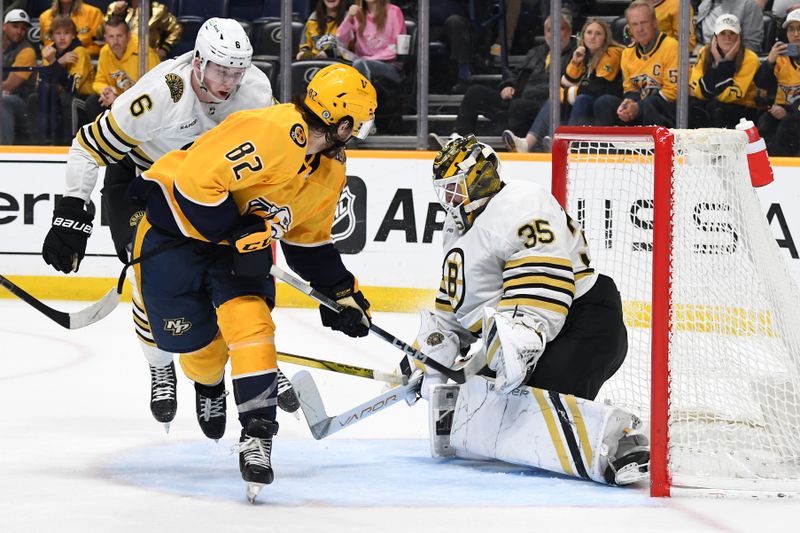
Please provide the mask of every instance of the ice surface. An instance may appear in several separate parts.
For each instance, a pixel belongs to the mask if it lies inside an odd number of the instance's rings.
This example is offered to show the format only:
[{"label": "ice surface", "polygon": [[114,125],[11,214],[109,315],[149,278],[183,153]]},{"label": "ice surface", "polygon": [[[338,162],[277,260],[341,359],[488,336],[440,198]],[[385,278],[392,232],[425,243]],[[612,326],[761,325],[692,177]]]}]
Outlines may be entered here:
[{"label": "ice surface", "polygon": [[[195,421],[193,390],[189,381],[179,376],[179,411],[168,436],[149,414],[149,375],[130,326],[130,305],[124,303],[105,320],[82,330],[66,331],[20,301],[1,299],[0,304],[0,406],[0,532],[55,531],[59,532],[296,531],[356,532],[501,531],[795,531],[800,502],[767,500],[650,499],[644,487],[615,488],[500,463],[438,460],[429,456],[425,402],[410,408],[402,402],[321,442],[312,439],[305,423],[281,412],[273,457],[277,481],[261,491],[258,505],[248,505],[235,456],[229,452],[239,433],[233,402],[229,402],[228,434],[217,444],[203,437]],[[353,340],[321,328],[316,310],[276,310],[279,350],[389,370],[398,362],[401,353],[377,338]],[[330,414],[343,411],[382,391],[382,383],[312,369]],[[376,313],[376,324],[410,343],[416,331],[416,315]],[[49,302],[65,311],[84,307],[86,302]],[[281,364],[289,376],[299,369],[296,365]]]}]

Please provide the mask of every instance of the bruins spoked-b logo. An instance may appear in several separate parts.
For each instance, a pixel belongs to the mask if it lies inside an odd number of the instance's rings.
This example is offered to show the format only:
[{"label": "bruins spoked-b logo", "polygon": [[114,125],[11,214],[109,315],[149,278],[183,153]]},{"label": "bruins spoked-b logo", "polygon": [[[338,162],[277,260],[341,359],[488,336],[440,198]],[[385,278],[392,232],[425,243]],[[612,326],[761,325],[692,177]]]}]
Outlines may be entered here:
[{"label": "bruins spoked-b logo", "polygon": [[307,139],[305,130],[301,124],[297,123],[292,126],[290,132],[290,136],[293,141],[300,147],[305,147],[307,143]]},{"label": "bruins spoked-b logo", "polygon": [[178,318],[164,319],[164,330],[170,333],[174,336],[179,336],[191,329],[192,325],[190,321],[189,323],[185,318]]},{"label": "bruins spoked-b logo", "polygon": [[451,305],[453,311],[457,311],[463,303],[465,291],[464,266],[464,256],[463,251],[459,248],[453,248],[447,254],[443,262],[442,268],[443,284],[444,290]]},{"label": "bruins spoked-b logo", "polygon": [[166,84],[170,92],[170,96],[173,102],[176,103],[180,100],[183,94],[184,90],[184,81],[180,76],[173,73],[168,73],[165,77]]}]

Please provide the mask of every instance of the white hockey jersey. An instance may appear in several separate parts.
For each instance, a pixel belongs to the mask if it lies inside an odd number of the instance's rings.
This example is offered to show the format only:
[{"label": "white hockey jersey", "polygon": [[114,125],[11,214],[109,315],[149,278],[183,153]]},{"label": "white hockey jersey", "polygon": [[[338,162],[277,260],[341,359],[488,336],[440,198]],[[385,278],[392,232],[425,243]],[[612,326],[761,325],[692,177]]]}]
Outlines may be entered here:
[{"label": "white hockey jersey", "polygon": [[494,196],[469,230],[461,236],[449,218],[444,228],[444,256],[441,283],[436,299],[435,312],[440,322],[460,337],[462,349],[472,343],[481,333],[484,307],[489,306],[501,311],[511,310],[534,317],[547,341],[556,337],[562,328],[573,300],[586,293],[595,283],[597,274],[592,267],[587,244],[581,227],[566,214],[548,190],[529,182],[516,181],[507,184]]},{"label": "white hockey jersey", "polygon": [[70,148],[67,163],[65,196],[79,197],[88,202],[97,180],[99,167],[119,161],[128,153],[140,172],[147,169],[159,158],[168,152],[188,145],[236,111],[269,106],[274,102],[270,83],[265,74],[255,66],[249,67],[238,90],[228,100],[218,104],[207,104],[199,101],[191,86],[193,51],[161,63],[115,100],[110,109],[79,130]]}]

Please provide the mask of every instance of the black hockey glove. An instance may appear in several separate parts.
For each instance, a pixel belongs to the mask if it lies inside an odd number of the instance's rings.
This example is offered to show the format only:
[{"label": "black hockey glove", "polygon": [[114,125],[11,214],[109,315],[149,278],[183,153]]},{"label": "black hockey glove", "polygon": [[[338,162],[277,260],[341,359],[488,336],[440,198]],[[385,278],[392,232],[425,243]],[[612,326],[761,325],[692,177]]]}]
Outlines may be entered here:
[{"label": "black hockey glove", "polygon": [[243,277],[268,277],[273,261],[271,242],[272,238],[271,224],[262,217],[253,214],[243,216],[240,226],[231,236],[229,240],[233,249],[232,274]]},{"label": "black hockey glove", "polygon": [[45,238],[42,250],[42,257],[46,263],[53,266],[56,270],[67,274],[73,271],[77,272],[80,263],[84,257],[87,241],[92,232],[93,213],[84,209],[85,204],[82,199],[73,197],[64,197],[58,202],[53,214],[52,225]]},{"label": "black hockey glove", "polygon": [[341,331],[350,337],[363,337],[368,335],[371,317],[369,311],[370,304],[356,286],[355,278],[350,274],[343,281],[333,286],[322,286],[311,284],[315,288],[345,308],[338,313],[320,304],[320,314],[323,325],[337,331]]}]

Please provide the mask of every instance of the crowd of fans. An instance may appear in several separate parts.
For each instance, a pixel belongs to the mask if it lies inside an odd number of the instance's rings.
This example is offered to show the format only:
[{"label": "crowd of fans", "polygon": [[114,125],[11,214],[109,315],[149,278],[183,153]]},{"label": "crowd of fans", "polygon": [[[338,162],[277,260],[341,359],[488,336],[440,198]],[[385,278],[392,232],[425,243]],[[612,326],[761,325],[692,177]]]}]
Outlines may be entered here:
[{"label": "crowd of fans", "polygon": [[[561,123],[573,125],[675,125],[677,112],[679,0],[638,0],[618,5],[619,13],[595,13],[592,0],[564,0],[557,30],[552,28],[548,0],[475,1],[471,0],[430,0],[430,92],[463,95],[449,133],[500,135],[509,150],[521,152],[549,150],[549,42],[557,35],[561,43]],[[76,128],[96,117],[140,77],[137,34],[139,0],[105,2],[58,0],[40,14],[26,11],[29,1],[7,2],[3,28],[3,90],[0,110],[1,144],[69,144]],[[691,17],[690,127],[733,127],[742,117],[756,122],[771,155],[800,156],[800,0],[692,0]],[[294,60],[333,60],[350,62],[376,85],[379,95],[378,133],[400,133],[403,97],[413,93],[415,79],[408,34],[414,32],[417,6],[414,0],[309,0],[306,12],[296,14],[306,22]],[[182,35],[181,23],[165,4],[151,2],[148,68],[171,56]],[[765,39],[765,19],[777,22],[774,40]],[[501,60],[511,55],[510,66]]]}]

